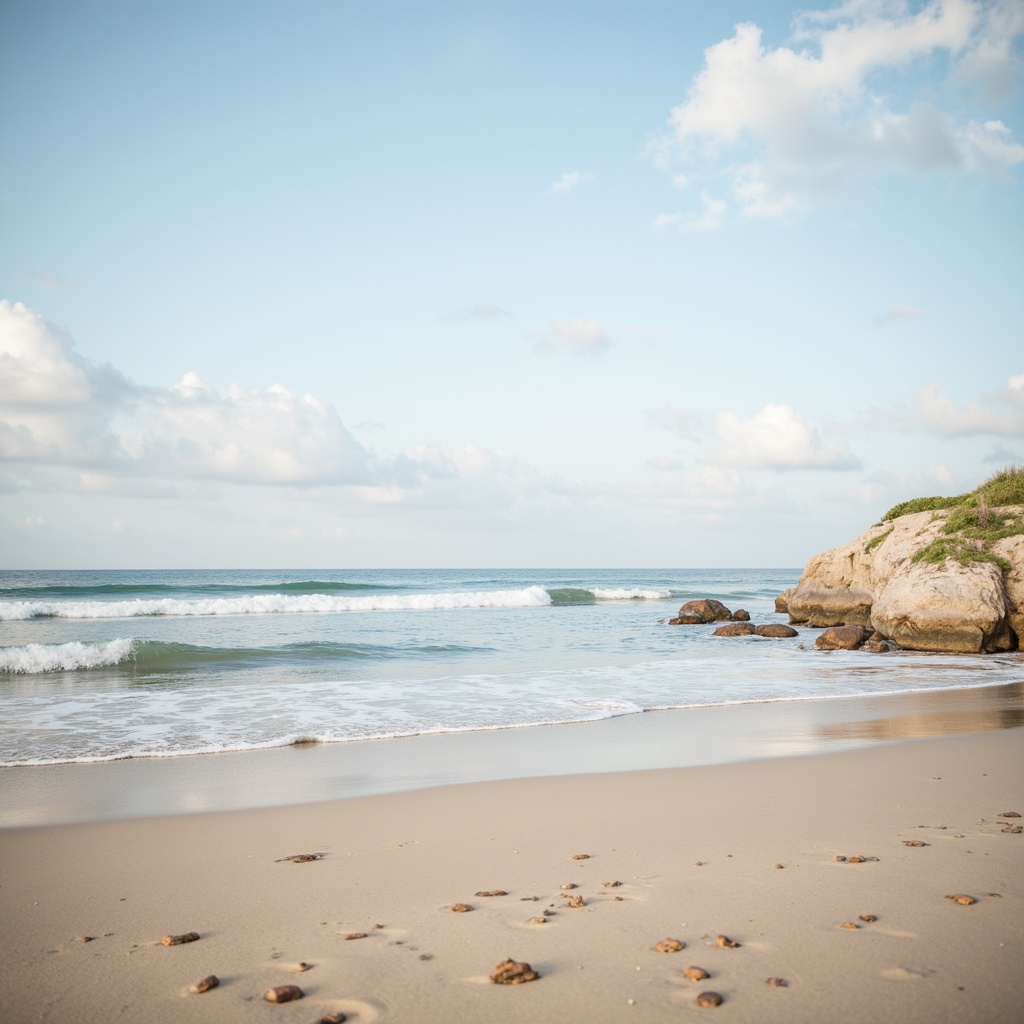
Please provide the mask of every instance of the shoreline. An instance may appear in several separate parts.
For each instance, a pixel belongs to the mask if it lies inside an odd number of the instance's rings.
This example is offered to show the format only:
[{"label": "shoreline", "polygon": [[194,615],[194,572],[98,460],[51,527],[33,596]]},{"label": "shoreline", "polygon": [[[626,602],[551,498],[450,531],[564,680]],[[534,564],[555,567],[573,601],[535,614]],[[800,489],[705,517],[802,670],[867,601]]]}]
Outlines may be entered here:
[{"label": "shoreline", "polygon": [[[1023,814],[1024,728],[1012,728],[739,763],[478,782],[291,806],[0,831],[0,954],[9,974],[4,999],[11,1021],[74,1019],[89,1024],[155,1019],[216,1024],[266,1019],[301,1024],[342,1012],[351,1024],[396,1021],[658,1022],[708,1013],[695,1000],[706,989],[722,995],[721,1020],[766,1023],[888,1019],[947,1024],[1016,1022],[1024,986],[1024,838],[1008,814]],[[841,732],[894,731],[904,740],[950,723],[928,711],[863,719],[850,710]],[[515,988],[491,984],[487,976],[506,957],[530,963],[541,978]],[[298,984],[305,998],[281,1007],[262,1001],[265,990]],[[200,941],[166,948],[159,938],[191,931]],[[669,937],[686,946],[681,952],[658,953],[654,945]],[[188,988],[213,973],[219,986],[199,995]],[[696,984],[681,973],[693,964],[711,976]],[[313,863],[289,863],[284,857],[319,854]],[[451,913],[456,901],[472,905],[471,913]],[[728,935],[737,948],[716,945],[716,935]],[[946,898],[960,893],[974,902],[965,906]]]},{"label": "shoreline", "polygon": [[850,749],[904,739],[1011,728],[1024,724],[1024,682],[939,690],[715,705],[643,712],[594,721],[287,746],[203,754],[0,768],[0,829],[250,809],[399,793],[453,784],[556,776],[706,766]]}]

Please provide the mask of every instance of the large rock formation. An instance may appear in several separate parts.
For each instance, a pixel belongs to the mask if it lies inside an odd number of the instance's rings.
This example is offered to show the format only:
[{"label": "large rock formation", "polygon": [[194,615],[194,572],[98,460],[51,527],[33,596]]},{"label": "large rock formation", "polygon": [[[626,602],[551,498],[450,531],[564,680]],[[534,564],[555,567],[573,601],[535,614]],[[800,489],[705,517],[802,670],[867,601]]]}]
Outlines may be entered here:
[{"label": "large rock formation", "polygon": [[[872,527],[854,541],[816,556],[808,562],[797,587],[786,595],[790,620],[814,626],[867,625],[901,646],[915,650],[969,653],[1014,650],[1024,633],[1024,534],[995,540],[988,548],[947,530],[951,510],[915,512]],[[913,558],[934,541],[951,536],[958,544],[975,544],[975,550],[996,556],[1011,566],[1007,571],[994,561],[946,559],[936,562]],[[992,508],[989,514],[1019,517],[1024,508]]]}]

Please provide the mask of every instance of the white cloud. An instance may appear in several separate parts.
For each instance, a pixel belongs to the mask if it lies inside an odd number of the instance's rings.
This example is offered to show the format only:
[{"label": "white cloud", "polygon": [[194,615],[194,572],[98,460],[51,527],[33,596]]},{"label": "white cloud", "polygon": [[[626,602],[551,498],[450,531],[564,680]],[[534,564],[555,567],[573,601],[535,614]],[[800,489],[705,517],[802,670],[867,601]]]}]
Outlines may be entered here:
[{"label": "white cloud", "polygon": [[491,302],[477,302],[455,311],[439,314],[438,319],[442,321],[459,322],[467,322],[481,320],[511,318],[512,314]]},{"label": "white cloud", "polygon": [[597,321],[579,317],[571,319],[555,319],[544,332],[534,332],[535,346],[541,350],[565,350],[575,354],[596,355],[610,346],[611,338]]},{"label": "white cloud", "polygon": [[105,475],[278,484],[340,484],[361,482],[384,470],[345,428],[334,408],[311,395],[298,396],[277,384],[262,391],[232,387],[221,393],[190,372],[172,387],[148,388],[135,385],[110,367],[99,367],[78,355],[71,338],[24,305],[0,302],[0,460],[92,470],[100,480]]},{"label": "white cloud", "polygon": [[961,405],[939,392],[939,385],[929,382],[921,388],[916,398],[917,412],[925,427],[944,438],[988,434],[1013,437],[1024,437],[1024,374],[1010,377],[1006,387],[992,393],[979,402],[969,402]]},{"label": "white cloud", "polygon": [[701,215],[690,217],[685,223],[686,229],[692,231],[704,231],[715,230],[720,226],[728,208],[728,202],[713,198],[707,192],[701,191],[700,198],[705,211]]},{"label": "white cloud", "polygon": [[852,0],[832,9],[805,14],[796,22],[796,48],[764,46],[761,28],[751,23],[737,25],[733,36],[706,49],[704,67],[691,84],[685,101],[670,112],[671,137],[661,148],[663,153],[673,148],[689,161],[707,160],[711,171],[728,177],[739,211],[747,217],[778,218],[809,208],[842,191],[854,178],[899,170],[911,173],[964,172],[1000,175],[1024,160],[1024,150],[1002,122],[984,117],[959,121],[926,100],[896,110],[884,96],[874,91],[890,70],[903,72],[927,61],[959,62],[959,67],[984,66],[975,73],[996,79],[1015,61],[1009,41],[1024,32],[1019,2],[984,3],[980,0],[932,0],[915,12],[902,0]]},{"label": "white cloud", "polygon": [[920,319],[925,315],[924,312],[915,308],[898,304],[890,303],[884,312],[875,318],[875,323],[880,326],[895,321],[911,319]]},{"label": "white cloud", "polygon": [[563,172],[558,180],[549,187],[548,192],[552,194],[567,193],[573,190],[584,182],[592,179],[592,175],[584,172],[576,171],[570,172]]},{"label": "white cloud", "polygon": [[710,461],[722,465],[753,469],[821,469],[840,470],[860,468],[859,460],[847,447],[823,442],[818,430],[786,404],[768,404],[751,418],[746,419],[732,412],[722,412],[715,419],[716,442],[711,449]]}]

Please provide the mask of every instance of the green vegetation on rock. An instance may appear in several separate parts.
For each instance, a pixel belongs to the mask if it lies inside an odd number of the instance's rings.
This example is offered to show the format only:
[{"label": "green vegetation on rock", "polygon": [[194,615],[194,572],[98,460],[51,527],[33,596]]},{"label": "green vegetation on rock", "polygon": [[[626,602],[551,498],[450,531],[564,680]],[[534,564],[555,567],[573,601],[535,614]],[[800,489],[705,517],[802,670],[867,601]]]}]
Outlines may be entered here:
[{"label": "green vegetation on rock", "polygon": [[[882,522],[915,512],[952,509],[939,538],[914,554],[912,560],[940,564],[950,557],[964,565],[968,562],[992,562],[1005,572],[1012,568],[1007,560],[989,551],[988,546],[999,539],[1024,534],[1024,513],[1006,512],[1006,506],[1024,506],[1024,467],[1012,466],[997,473],[973,491],[953,497],[935,497],[915,499],[898,504],[887,512]],[[869,550],[887,534],[875,538],[868,546]]]},{"label": "green vegetation on rock", "polygon": [[869,541],[865,547],[866,552],[870,551],[881,544],[893,531],[894,527],[889,527],[891,528],[879,534]]},{"label": "green vegetation on rock", "polygon": [[973,491],[950,497],[935,496],[918,498],[899,503],[885,513],[881,521],[886,522],[908,514],[925,511],[935,511],[961,507],[985,507],[990,508],[1012,505],[1024,505],[1024,467],[1012,466],[998,472]]}]

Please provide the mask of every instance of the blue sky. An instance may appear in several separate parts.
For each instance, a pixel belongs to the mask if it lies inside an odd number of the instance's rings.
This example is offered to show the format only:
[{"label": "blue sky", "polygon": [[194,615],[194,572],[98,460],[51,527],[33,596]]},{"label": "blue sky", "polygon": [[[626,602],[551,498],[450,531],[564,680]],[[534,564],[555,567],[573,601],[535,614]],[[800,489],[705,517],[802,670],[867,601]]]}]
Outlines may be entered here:
[{"label": "blue sky", "polygon": [[1024,459],[1023,6],[1016,0],[857,1],[806,9],[779,3],[122,3],[13,1],[0,8],[0,216],[0,565],[91,566],[799,565],[819,549],[848,541],[899,499],[968,489],[1002,465]]}]

